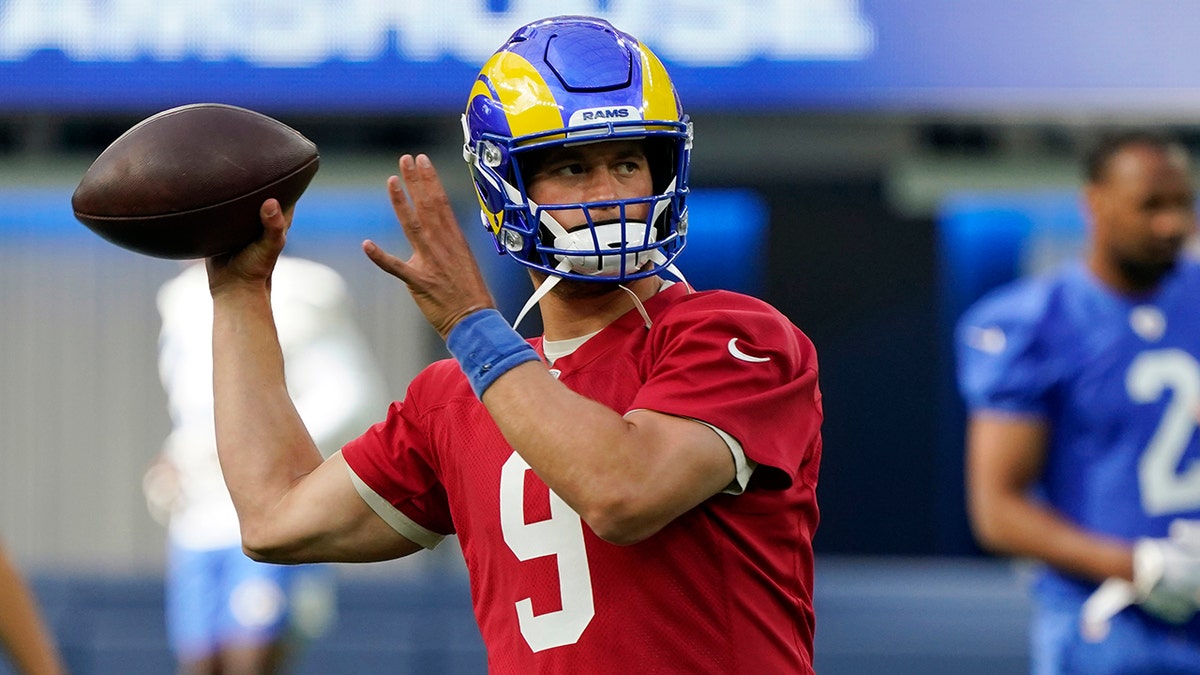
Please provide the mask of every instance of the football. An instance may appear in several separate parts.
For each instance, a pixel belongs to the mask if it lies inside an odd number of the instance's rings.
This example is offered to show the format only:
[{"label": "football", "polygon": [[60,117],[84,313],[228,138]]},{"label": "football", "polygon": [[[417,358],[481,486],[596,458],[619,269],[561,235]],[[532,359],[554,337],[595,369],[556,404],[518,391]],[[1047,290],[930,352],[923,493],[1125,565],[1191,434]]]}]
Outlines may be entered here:
[{"label": "football", "polygon": [[159,258],[180,259],[204,258],[239,249],[261,236],[260,206],[268,198],[275,197],[285,210],[293,206],[308,186],[320,166],[317,145],[292,128],[259,112],[225,104],[198,103],[165,110],[139,122],[110,144],[93,162],[71,197],[75,217],[100,237],[129,250]]}]

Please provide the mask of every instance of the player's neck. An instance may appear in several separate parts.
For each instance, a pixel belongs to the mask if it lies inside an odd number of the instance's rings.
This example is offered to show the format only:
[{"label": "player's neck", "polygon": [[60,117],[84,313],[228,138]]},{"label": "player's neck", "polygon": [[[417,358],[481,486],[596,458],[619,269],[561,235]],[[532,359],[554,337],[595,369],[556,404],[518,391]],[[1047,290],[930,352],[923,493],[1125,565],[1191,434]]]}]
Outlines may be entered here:
[{"label": "player's neck", "polygon": [[[596,332],[635,308],[634,299],[616,284],[603,284],[581,281],[563,280],[556,288],[539,302],[545,338],[551,340],[564,340]],[[648,277],[623,284],[643,303],[659,291],[663,282],[659,277]]]}]

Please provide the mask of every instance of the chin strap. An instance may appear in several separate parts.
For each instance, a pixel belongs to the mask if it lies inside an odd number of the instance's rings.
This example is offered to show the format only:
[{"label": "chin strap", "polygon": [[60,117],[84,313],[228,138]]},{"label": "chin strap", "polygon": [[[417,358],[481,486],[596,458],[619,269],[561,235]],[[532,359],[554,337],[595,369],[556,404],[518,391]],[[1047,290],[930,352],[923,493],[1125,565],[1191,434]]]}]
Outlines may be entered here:
[{"label": "chin strap", "polygon": [[642,317],[646,329],[650,329],[652,326],[652,322],[642,302],[636,293],[623,284],[618,284],[619,288],[627,293],[632,299],[636,309]]},{"label": "chin strap", "polygon": [[[526,302],[517,317],[513,324],[514,331],[530,310],[561,281],[563,277],[555,275],[549,275],[545,279],[538,287]],[[563,260],[556,266],[556,270],[562,272],[568,272],[571,268],[571,264],[569,260]]]},{"label": "chin strap", "polygon": [[[514,330],[518,327],[528,312],[564,278],[556,275],[549,275],[537,288],[524,305],[513,324]],[[622,284],[617,285],[631,297],[635,306],[642,318],[647,329],[652,328],[652,322],[642,302],[637,294]],[[678,268],[672,263],[663,268],[685,285],[689,293],[694,291]],[[665,263],[666,257],[658,249],[651,253],[652,260],[657,264]],[[556,270],[562,272],[570,271],[571,265],[570,260],[563,260],[556,266]]]}]

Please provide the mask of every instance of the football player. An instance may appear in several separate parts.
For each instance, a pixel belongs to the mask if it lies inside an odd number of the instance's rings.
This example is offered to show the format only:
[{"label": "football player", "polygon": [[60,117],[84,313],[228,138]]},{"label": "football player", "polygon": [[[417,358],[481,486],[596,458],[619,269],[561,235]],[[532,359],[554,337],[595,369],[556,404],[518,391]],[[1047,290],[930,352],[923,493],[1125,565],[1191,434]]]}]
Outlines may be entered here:
[{"label": "football player", "polygon": [[603,20],[560,16],[520,27],[483,67],[466,104],[464,151],[480,201],[482,219],[500,251],[530,271],[544,326],[543,336],[525,341],[498,312],[428,157],[404,155],[388,184],[391,201],[414,254],[405,261],[366,241],[363,251],[380,268],[400,279],[455,358],[425,368],[384,419],[323,463],[286,396],[270,311],[269,277],[290,220],[272,199],[263,204],[264,238],[234,256],[210,259],[219,452],[240,517],[245,548],[258,558],[285,561],[374,560],[407,555],[457,534],[469,572],[475,612],[493,672],[811,672],[814,627],[812,537],[819,520],[815,494],[821,449],[822,406],[814,347],[804,334],[767,303],[731,292],[692,290],[673,263],[685,244],[692,127],[663,65],[647,47]]},{"label": "football player", "polygon": [[1117,134],[1099,145],[1088,162],[1084,198],[1090,223],[1087,257],[1051,275],[1017,281],[986,296],[962,317],[957,332],[960,385],[970,411],[967,442],[968,505],[975,533],[984,546],[998,552],[1032,558],[1046,564],[1036,584],[1032,650],[1035,673],[1200,673],[1200,620],[1194,617],[1200,597],[1200,540],[1191,521],[1200,518],[1200,441],[1196,438],[1200,398],[1200,265],[1182,254],[1196,227],[1195,196],[1188,155],[1180,144],[1149,132]]}]

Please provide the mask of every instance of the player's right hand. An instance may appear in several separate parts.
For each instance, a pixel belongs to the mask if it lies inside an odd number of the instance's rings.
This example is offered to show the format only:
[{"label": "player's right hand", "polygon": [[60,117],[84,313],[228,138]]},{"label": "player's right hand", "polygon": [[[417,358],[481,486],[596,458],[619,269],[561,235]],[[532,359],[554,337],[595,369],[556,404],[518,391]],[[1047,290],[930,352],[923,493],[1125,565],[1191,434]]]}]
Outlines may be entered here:
[{"label": "player's right hand", "polygon": [[1168,538],[1141,538],[1135,543],[1133,552],[1134,574],[1134,586],[1137,592],[1137,603],[1147,612],[1165,621],[1178,624],[1189,621],[1200,607],[1200,521],[1181,520],[1172,523]]},{"label": "player's right hand", "polygon": [[269,280],[277,260],[286,245],[286,236],[292,221],[294,207],[287,210],[281,210],[278,200],[272,198],[264,201],[260,211],[260,217],[264,228],[262,236],[241,249],[209,258],[206,262],[210,288],[214,296],[223,290],[243,283],[262,284]]}]

